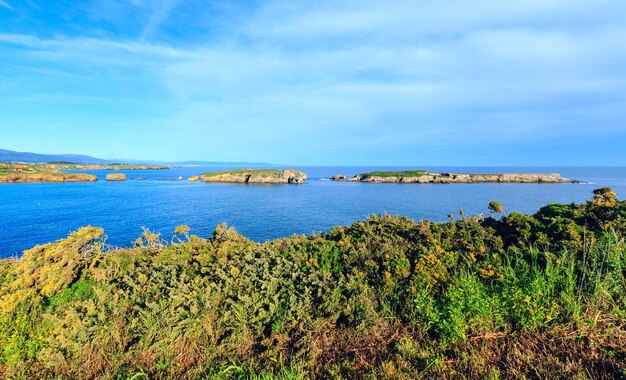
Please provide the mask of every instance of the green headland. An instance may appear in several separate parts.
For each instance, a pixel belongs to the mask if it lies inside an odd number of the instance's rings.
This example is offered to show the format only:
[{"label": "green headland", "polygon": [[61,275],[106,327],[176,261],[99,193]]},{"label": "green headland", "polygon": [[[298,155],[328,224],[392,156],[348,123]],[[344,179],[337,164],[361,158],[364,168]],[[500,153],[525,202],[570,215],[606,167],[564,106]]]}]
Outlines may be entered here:
[{"label": "green headland", "polygon": [[35,182],[93,182],[97,180],[95,175],[67,173],[63,172],[55,165],[29,164],[16,164],[0,163],[0,183],[12,183]]},{"label": "green headland", "polygon": [[119,164],[77,164],[73,163],[57,162],[58,163],[40,164],[18,163],[0,163],[0,183],[16,183],[39,182],[96,182],[98,178],[94,175],[79,173],[67,173],[66,171],[88,170],[88,171],[111,170],[158,170],[171,168],[167,166],[151,165]]}]

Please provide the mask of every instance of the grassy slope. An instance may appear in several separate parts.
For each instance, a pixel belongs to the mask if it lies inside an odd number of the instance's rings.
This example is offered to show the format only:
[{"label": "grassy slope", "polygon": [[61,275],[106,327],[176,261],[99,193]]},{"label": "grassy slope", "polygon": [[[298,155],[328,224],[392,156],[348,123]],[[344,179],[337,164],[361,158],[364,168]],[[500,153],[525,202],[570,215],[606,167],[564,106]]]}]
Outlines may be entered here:
[{"label": "grassy slope", "polygon": [[[52,171],[52,169],[46,165],[30,164],[21,164],[17,165],[0,163],[0,175],[4,176],[9,175],[20,175],[37,174],[54,175],[58,176],[60,175],[64,175],[64,173],[57,171]],[[16,171],[15,169],[16,165],[20,167],[22,171]]]},{"label": "grassy slope", "polygon": [[[142,165],[124,164],[111,164],[101,165],[79,164],[68,164],[64,163],[52,164],[12,164],[0,163],[0,175],[19,174],[39,174],[60,175],[64,175],[64,173],[58,169],[65,170],[85,170],[92,166],[96,167],[109,168],[112,170],[130,170],[144,167],[155,168],[168,168],[161,166]],[[15,166],[23,167],[22,171],[16,171]]]},{"label": "grassy slope", "polygon": [[67,173],[59,172],[49,172],[45,171],[27,172],[14,172],[0,171],[0,175],[23,175],[36,174],[55,175],[64,175]]},{"label": "grassy slope", "polygon": [[475,217],[439,224],[389,216],[375,216],[347,227],[335,227],[325,234],[291,237],[258,244],[221,225],[207,241],[189,235],[188,227],[178,227],[169,246],[157,235],[146,231],[133,248],[105,252],[99,228],[87,227],[58,242],[27,251],[21,259],[0,262],[0,376],[86,378],[181,378],[328,378],[339,377],[380,378],[497,378],[501,377],[606,378],[626,376],[626,203],[617,201],[614,194],[605,189],[584,205],[548,205],[532,216],[513,214],[500,220]]},{"label": "grassy slope", "polygon": [[0,176],[17,175],[27,177],[30,175],[42,174],[47,175],[58,176],[62,176],[66,175],[66,173],[60,172],[20,172],[22,173],[10,172],[0,171]]},{"label": "grassy slope", "polygon": [[364,173],[358,175],[364,178],[377,176],[375,177],[418,177],[427,174],[427,172],[422,170],[409,170],[405,171],[376,171]]},{"label": "grassy slope", "polygon": [[206,177],[221,175],[225,174],[238,175],[247,175],[256,174],[276,176],[280,176],[281,172],[276,169],[237,169],[235,170],[212,172],[203,173],[202,176],[208,176]]}]

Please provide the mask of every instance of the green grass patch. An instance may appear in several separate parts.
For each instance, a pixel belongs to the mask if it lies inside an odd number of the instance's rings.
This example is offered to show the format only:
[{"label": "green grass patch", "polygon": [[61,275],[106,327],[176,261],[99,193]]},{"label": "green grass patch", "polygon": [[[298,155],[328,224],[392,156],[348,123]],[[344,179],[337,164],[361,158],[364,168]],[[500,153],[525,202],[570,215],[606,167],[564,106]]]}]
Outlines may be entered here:
[{"label": "green grass patch", "polygon": [[373,177],[419,177],[428,173],[423,170],[408,170],[406,171],[376,171],[365,173],[360,174],[358,175],[364,178]]},{"label": "green grass patch", "polygon": [[82,301],[86,301],[95,297],[95,293],[94,288],[96,284],[93,278],[88,278],[84,279],[80,279],[49,299],[50,305],[54,308],[61,308],[69,304]]},{"label": "green grass patch", "polygon": [[253,174],[269,176],[281,176],[281,171],[274,169],[236,169],[234,170],[223,171],[211,172],[203,173],[202,176],[208,177],[221,175],[228,174],[236,176],[241,175],[253,175]]}]

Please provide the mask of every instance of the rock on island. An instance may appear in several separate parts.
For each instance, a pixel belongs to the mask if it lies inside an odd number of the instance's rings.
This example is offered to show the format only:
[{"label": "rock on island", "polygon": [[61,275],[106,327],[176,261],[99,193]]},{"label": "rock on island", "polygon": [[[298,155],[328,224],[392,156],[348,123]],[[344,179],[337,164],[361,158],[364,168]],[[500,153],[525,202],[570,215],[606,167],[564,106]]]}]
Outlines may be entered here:
[{"label": "rock on island", "polygon": [[302,171],[294,169],[288,169],[280,171],[275,169],[236,169],[238,170],[227,171],[211,172],[205,173],[200,176],[200,181],[205,182],[232,183],[267,184],[302,184],[307,180],[307,175]]}]

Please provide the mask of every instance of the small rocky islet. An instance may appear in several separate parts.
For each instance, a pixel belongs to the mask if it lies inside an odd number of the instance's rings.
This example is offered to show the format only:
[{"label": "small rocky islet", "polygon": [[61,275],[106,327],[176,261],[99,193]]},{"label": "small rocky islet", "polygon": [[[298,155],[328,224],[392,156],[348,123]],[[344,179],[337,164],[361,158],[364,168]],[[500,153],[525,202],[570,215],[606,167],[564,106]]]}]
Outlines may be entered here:
[{"label": "small rocky islet", "polygon": [[358,174],[350,178],[344,175],[336,175],[329,178],[334,181],[378,183],[406,183],[429,184],[481,183],[581,183],[581,181],[564,178],[559,174],[555,173],[541,174],[475,174],[453,173],[437,173],[420,170],[412,170],[408,171],[383,171]]},{"label": "small rocky islet", "polygon": [[126,181],[127,179],[126,175],[125,174],[117,173],[110,173],[106,175],[105,180],[108,181],[115,182]]},{"label": "small rocky islet", "polygon": [[276,169],[236,169],[238,170],[211,172],[205,173],[200,176],[199,180],[203,182],[224,183],[268,184],[302,184],[307,180],[307,175],[302,171],[294,169],[286,169],[281,171]]}]

